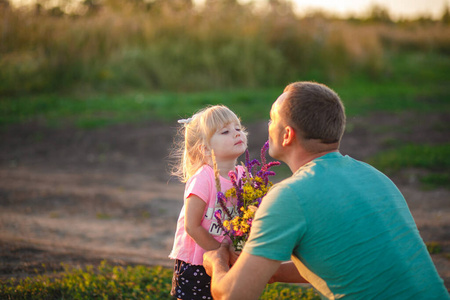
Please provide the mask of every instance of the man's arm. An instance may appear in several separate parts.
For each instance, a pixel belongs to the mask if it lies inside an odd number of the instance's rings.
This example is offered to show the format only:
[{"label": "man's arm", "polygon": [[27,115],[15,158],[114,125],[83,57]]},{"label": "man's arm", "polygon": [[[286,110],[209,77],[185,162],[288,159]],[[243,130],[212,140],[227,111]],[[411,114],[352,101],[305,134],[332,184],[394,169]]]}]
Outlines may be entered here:
[{"label": "man's arm", "polygon": [[279,282],[290,283],[308,283],[308,281],[301,276],[298,271],[295,265],[291,260],[290,262],[286,262],[282,263],[270,280],[269,283]]},{"label": "man's arm", "polygon": [[221,244],[219,249],[204,253],[204,266],[208,274],[212,277],[211,284],[211,292],[214,299],[258,299],[270,278],[280,266],[281,262],[257,256],[242,252],[238,259],[231,269],[229,266],[229,244],[226,242]]}]

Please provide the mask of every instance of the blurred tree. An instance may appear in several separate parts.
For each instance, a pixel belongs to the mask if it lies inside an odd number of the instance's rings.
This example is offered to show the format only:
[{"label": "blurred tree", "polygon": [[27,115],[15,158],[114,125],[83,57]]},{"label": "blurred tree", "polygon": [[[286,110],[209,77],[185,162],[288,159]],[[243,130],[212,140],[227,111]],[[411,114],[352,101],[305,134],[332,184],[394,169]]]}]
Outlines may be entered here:
[{"label": "blurred tree", "polygon": [[369,14],[368,21],[384,23],[392,23],[392,20],[389,13],[388,9],[380,5],[374,4],[369,10]]},{"label": "blurred tree", "polygon": [[143,3],[145,6],[147,10],[152,10],[164,8],[168,8],[170,10],[179,11],[192,9],[193,5],[193,1],[191,0],[155,0],[150,2],[143,0],[134,0],[134,1]]},{"label": "blurred tree", "polygon": [[292,1],[286,0],[269,0],[269,5],[272,12],[275,12],[282,15],[292,15],[294,14],[293,9],[293,5]]},{"label": "blurred tree", "polygon": [[0,0],[0,9],[2,9],[9,8],[10,6],[10,4],[8,0]]},{"label": "blurred tree", "polygon": [[432,24],[436,22],[431,16],[432,15],[420,15],[415,21],[415,23],[423,25]]},{"label": "blurred tree", "polygon": [[41,3],[37,2],[36,4],[35,2],[34,8],[34,12],[36,16],[37,14],[37,16],[42,14],[44,10],[43,5]]},{"label": "blurred tree", "polygon": [[447,4],[444,8],[444,12],[443,12],[441,20],[443,22],[441,23],[448,24],[446,25],[450,24],[450,10],[448,5]]},{"label": "blurred tree", "polygon": [[7,49],[6,40],[7,42],[8,35],[7,33],[9,29],[8,27],[10,15],[10,11],[11,7],[9,1],[7,0],[0,0],[0,20],[2,20],[2,24],[0,24],[0,53],[1,53]]},{"label": "blurred tree", "polygon": [[54,17],[60,17],[64,15],[65,15],[65,13],[61,7],[57,6],[53,7],[48,10],[49,15],[53,16]]},{"label": "blurred tree", "polygon": [[167,5],[173,9],[177,10],[184,9],[192,8],[193,5],[192,0],[162,0],[167,3],[165,4]]},{"label": "blurred tree", "polygon": [[206,4],[209,5],[207,4],[211,5],[219,3],[221,4],[228,5],[234,5],[238,4],[237,0],[206,0]]},{"label": "blurred tree", "polygon": [[86,9],[86,14],[91,15],[95,14],[100,10],[101,6],[100,2],[97,0],[84,0],[82,3],[82,4]]}]

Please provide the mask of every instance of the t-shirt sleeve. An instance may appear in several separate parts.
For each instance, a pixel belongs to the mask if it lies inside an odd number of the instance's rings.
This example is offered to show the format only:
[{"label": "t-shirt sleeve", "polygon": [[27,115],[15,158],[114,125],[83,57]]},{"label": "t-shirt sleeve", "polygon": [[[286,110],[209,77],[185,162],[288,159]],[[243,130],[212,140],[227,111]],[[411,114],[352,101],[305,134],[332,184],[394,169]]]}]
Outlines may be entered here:
[{"label": "t-shirt sleeve", "polygon": [[209,175],[206,169],[203,169],[202,171],[196,174],[190,178],[186,185],[184,197],[186,199],[191,195],[195,195],[202,199],[206,203],[208,202],[212,187],[211,184],[211,180]]},{"label": "t-shirt sleeve", "polygon": [[292,190],[289,186],[284,185],[280,186],[274,186],[262,201],[261,205],[257,211],[252,226],[250,236],[243,250],[244,252],[274,260],[283,261],[290,260],[293,249],[299,245],[300,241],[306,230],[306,221],[301,210],[299,203],[297,203],[298,195],[294,195]]}]

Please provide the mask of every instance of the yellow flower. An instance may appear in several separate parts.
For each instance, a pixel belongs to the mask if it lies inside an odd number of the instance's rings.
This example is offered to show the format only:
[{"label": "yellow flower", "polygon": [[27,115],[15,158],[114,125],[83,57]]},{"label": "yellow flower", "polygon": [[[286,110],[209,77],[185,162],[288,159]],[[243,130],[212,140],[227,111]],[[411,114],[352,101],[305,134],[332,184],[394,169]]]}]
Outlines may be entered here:
[{"label": "yellow flower", "polygon": [[236,197],[236,190],[234,187],[226,191],[225,195],[227,198]]}]

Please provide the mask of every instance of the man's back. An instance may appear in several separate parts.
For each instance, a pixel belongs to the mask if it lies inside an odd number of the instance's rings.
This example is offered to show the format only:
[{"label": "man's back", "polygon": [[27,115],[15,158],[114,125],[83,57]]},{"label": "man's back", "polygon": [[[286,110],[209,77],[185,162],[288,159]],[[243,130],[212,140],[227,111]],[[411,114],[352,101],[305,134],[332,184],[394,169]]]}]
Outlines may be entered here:
[{"label": "man's back", "polygon": [[[342,296],[358,299],[408,299],[412,296],[416,299],[447,299],[448,295],[436,271],[404,199],[393,183],[385,176],[368,165],[335,152],[316,159],[303,167],[290,178],[277,185],[264,200],[257,215],[252,232],[252,239],[244,251],[253,254],[277,260],[285,260],[293,251],[294,255],[293,259],[302,276],[308,280],[322,293],[330,298],[338,298]],[[289,250],[279,252],[282,247]]]}]

